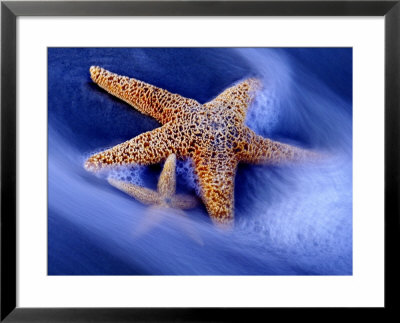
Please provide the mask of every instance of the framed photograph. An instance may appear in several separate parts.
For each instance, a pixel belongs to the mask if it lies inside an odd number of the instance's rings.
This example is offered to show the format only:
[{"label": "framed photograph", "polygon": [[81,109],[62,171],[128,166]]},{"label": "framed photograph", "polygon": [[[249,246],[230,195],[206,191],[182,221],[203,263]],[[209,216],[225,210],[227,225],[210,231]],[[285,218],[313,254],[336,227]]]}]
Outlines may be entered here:
[{"label": "framed photograph", "polygon": [[263,315],[265,311],[288,311],[358,309],[380,317],[396,311],[396,300],[392,292],[399,285],[395,266],[399,243],[398,191],[399,25],[400,4],[396,1],[210,1],[35,2],[3,1],[1,7],[1,190],[1,320],[6,322],[33,321],[72,322],[99,321],[235,321],[250,315]]}]

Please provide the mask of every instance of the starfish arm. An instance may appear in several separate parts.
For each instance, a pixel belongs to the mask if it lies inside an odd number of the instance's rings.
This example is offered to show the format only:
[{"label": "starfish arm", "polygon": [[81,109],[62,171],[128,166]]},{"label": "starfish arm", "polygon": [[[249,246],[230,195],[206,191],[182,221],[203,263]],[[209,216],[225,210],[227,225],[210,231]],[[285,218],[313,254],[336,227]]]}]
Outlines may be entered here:
[{"label": "starfish arm", "polygon": [[255,97],[256,92],[261,88],[261,81],[257,79],[253,78],[249,78],[225,90],[214,99],[204,105],[211,108],[222,105],[228,107],[229,110],[234,110],[243,122],[247,112],[248,107]]},{"label": "starfish arm", "polygon": [[126,76],[121,76],[96,66],[91,66],[90,71],[91,77],[94,82],[111,94],[121,99],[142,113],[157,119],[160,123],[164,124],[170,121],[173,115],[177,113],[182,109],[188,106],[197,106],[201,105],[197,101],[183,97],[152,85]]},{"label": "starfish arm", "polygon": [[249,163],[260,164],[279,164],[291,162],[312,161],[320,158],[319,154],[310,150],[303,149],[298,147],[261,137],[249,129],[247,129],[245,139],[239,147],[239,151],[237,155],[238,160]]},{"label": "starfish arm", "polygon": [[161,199],[160,195],[155,191],[150,189],[139,186],[112,178],[108,179],[109,184],[131,196],[142,203],[147,205],[158,204],[160,203]]},{"label": "starfish arm", "polygon": [[176,158],[175,154],[171,154],[167,159],[165,162],[163,169],[158,182],[158,193],[165,198],[169,198],[175,194],[176,188]]},{"label": "starfish arm", "polygon": [[182,194],[176,194],[171,198],[171,202],[170,203],[172,208],[179,209],[190,209],[196,207],[198,204],[198,200],[193,196]]},{"label": "starfish arm", "polygon": [[170,154],[175,153],[175,147],[171,136],[172,132],[168,124],[150,131],[143,133],[132,139],[90,157],[85,164],[85,168],[90,171],[96,172],[101,170],[106,167],[120,166],[132,164],[148,165],[158,163],[166,159]]},{"label": "starfish arm", "polygon": [[234,180],[237,164],[237,160],[229,156],[212,158],[208,153],[194,158],[195,170],[201,190],[201,196],[211,218],[215,224],[220,225],[229,226],[233,224],[234,216]]}]

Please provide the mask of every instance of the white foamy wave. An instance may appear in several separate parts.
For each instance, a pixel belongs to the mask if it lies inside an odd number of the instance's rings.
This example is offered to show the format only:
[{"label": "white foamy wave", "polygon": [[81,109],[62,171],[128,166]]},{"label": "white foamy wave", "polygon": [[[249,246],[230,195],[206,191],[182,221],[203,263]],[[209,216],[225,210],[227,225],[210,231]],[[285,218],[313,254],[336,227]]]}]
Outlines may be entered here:
[{"label": "white foamy wave", "polygon": [[143,166],[135,165],[137,166],[125,167],[115,168],[111,169],[108,173],[108,177],[136,185],[140,186],[144,186],[143,175],[143,174],[145,167]]},{"label": "white foamy wave", "polygon": [[275,89],[268,89],[270,90],[265,90],[259,93],[256,98],[248,112],[246,116],[246,125],[250,127],[254,131],[259,134],[267,129],[271,131],[275,128],[280,117],[279,101],[275,94]]},{"label": "white foamy wave", "polygon": [[197,177],[194,171],[193,165],[191,160],[190,159],[187,159],[183,160],[177,160],[176,168],[176,172],[179,179],[183,180],[186,185],[190,188],[195,190],[196,194],[200,195],[200,186],[199,188]]}]

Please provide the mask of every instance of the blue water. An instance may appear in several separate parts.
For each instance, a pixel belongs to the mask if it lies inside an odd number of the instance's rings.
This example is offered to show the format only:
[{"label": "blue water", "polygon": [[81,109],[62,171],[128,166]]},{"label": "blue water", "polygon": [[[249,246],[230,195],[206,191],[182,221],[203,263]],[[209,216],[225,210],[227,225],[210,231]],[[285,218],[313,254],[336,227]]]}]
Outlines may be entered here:
[{"label": "blue water", "polygon": [[[133,49],[113,48],[48,48],[48,274],[53,275],[352,275],[352,50],[348,48],[256,48]],[[238,80],[251,76],[260,77],[266,85],[248,112],[246,123],[258,134],[277,140],[320,151],[330,157],[320,163],[275,167],[240,164],[235,181],[235,229],[229,233],[221,231],[212,226],[203,204],[186,212],[186,218],[168,213],[151,229],[140,236],[135,235],[137,228],[148,219],[145,206],[109,185],[104,177],[99,177],[85,171],[82,163],[91,154],[112,146],[160,126],[155,120],[138,112],[105,92],[91,81],[88,70],[91,65],[98,65],[119,74],[128,75],[204,103]],[[130,169],[122,176],[155,189],[162,165]],[[188,164],[179,162],[178,191],[193,194],[197,192]]]}]

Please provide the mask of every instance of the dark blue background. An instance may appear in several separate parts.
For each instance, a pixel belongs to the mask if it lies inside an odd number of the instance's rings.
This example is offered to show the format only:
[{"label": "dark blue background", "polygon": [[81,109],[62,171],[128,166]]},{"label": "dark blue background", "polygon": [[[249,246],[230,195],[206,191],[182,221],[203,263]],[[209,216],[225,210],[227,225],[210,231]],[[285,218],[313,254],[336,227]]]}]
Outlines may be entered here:
[{"label": "dark blue background", "polygon": [[[48,244],[48,273],[58,275],[191,274],[352,274],[351,206],[348,197],[351,193],[352,52],[351,48],[292,48],[270,49],[188,48],[145,48],[141,49],[121,48],[48,48],[49,187]],[[249,165],[240,165],[236,179],[235,199],[239,230],[230,239],[211,230],[204,207],[197,208],[193,215],[205,242],[204,246],[191,245],[191,241],[172,241],[171,232],[160,229],[137,243],[129,241],[129,234],[119,239],[119,225],[103,215],[96,217],[95,213],[108,208],[113,211],[112,198],[118,198],[141,211],[139,204],[110,187],[105,180],[85,172],[82,167],[83,161],[91,153],[114,145],[159,126],[155,120],[136,111],[104,91],[91,81],[88,70],[91,65],[98,65],[118,74],[131,76],[203,103],[210,100],[236,81],[253,75],[272,81],[272,88],[277,87],[272,105],[280,111],[272,127],[260,125],[262,118],[247,121],[261,135],[311,148],[337,152],[350,158],[346,165],[348,170],[343,186],[333,183],[332,167],[321,185],[337,185],[339,206],[342,192],[346,189],[345,215],[339,215],[333,224],[327,220],[314,222],[322,228],[311,234],[308,225],[305,231],[292,233],[295,240],[278,241],[271,234],[280,218],[275,214],[275,222],[266,222],[256,216],[249,205],[255,205],[266,196],[258,192],[260,183],[254,180],[262,173],[268,184],[260,191],[269,196],[264,207],[274,208],[273,201],[284,198],[284,192],[296,185],[291,169],[260,168]],[[155,165],[144,172],[150,185],[155,185],[161,165]],[[91,200],[91,188],[100,189],[99,194],[111,194],[109,205],[107,199]],[[235,239],[242,239],[239,249],[225,250],[225,243]],[[283,92],[279,92],[279,84],[287,83],[292,84]],[[173,248],[164,250],[169,243],[173,246],[187,245],[188,249]],[[175,265],[167,264],[170,258],[179,259]],[[194,193],[194,189],[187,185],[184,190]],[[198,252],[198,256],[193,260],[189,255]],[[336,230],[325,229],[334,224]],[[323,239],[323,232],[328,232],[329,236]],[[343,241],[335,241],[334,234]],[[344,212],[340,205],[337,212]],[[157,261],[152,259],[158,253]]]}]

